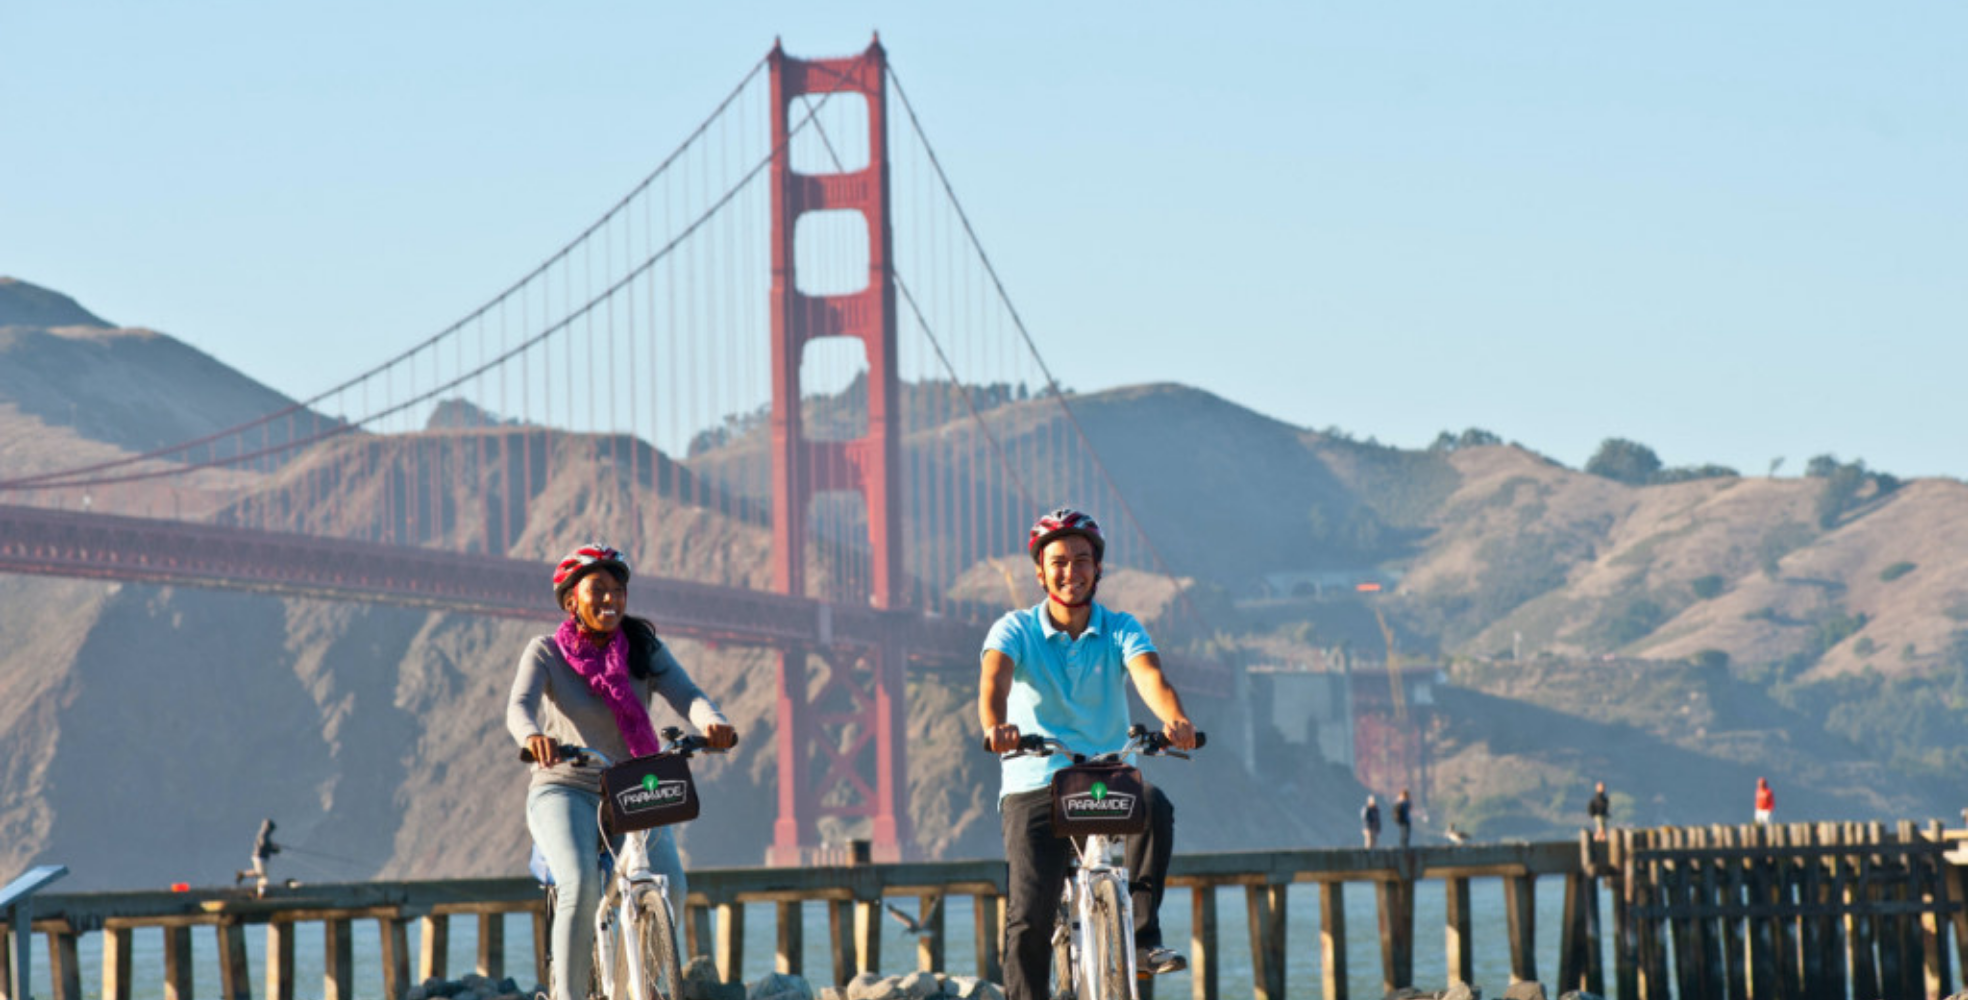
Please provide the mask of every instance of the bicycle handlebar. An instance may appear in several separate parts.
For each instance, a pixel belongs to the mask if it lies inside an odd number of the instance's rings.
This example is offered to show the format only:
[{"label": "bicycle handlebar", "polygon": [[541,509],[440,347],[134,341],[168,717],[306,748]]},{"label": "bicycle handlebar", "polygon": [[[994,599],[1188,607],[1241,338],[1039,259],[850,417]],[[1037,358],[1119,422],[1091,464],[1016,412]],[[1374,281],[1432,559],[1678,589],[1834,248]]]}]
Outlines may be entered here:
[{"label": "bicycle handlebar", "polygon": [[[1069,753],[1078,761],[1107,758],[1117,759],[1131,753],[1139,753],[1150,756],[1173,756],[1187,758],[1187,752],[1175,749],[1162,732],[1149,730],[1141,724],[1133,724],[1128,731],[1129,741],[1121,750],[1091,757],[1077,753],[1056,738],[1037,734],[1021,734],[1017,747],[1002,756],[1048,756],[1058,753]],[[1207,734],[1200,730],[1195,732],[1195,749],[1202,749],[1207,743]],[[989,736],[981,738],[982,749],[991,752]]]},{"label": "bicycle handlebar", "polygon": [[[664,745],[657,754],[678,755],[687,759],[698,753],[724,753],[728,749],[711,748],[703,736],[695,734],[685,736],[679,728],[667,727],[660,732]],[[592,748],[563,743],[555,743],[555,754],[575,767],[585,766],[592,761],[603,767],[611,766],[613,761],[604,754]],[[519,760],[524,763],[537,763],[531,748],[522,747],[519,752]],[[732,748],[738,744],[738,736],[734,732]]]}]

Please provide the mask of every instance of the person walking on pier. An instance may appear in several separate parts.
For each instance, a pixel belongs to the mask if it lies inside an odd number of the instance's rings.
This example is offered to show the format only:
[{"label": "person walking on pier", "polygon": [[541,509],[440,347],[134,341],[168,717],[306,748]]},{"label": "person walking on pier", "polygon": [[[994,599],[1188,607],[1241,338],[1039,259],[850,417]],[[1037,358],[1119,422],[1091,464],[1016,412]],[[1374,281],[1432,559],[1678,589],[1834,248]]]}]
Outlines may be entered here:
[{"label": "person walking on pier", "polygon": [[[1126,684],[1131,679],[1144,704],[1164,723],[1163,733],[1178,750],[1194,750],[1197,735],[1179,697],[1164,675],[1157,650],[1137,619],[1094,602],[1104,554],[1104,538],[1093,517],[1065,507],[1042,516],[1030,529],[1028,550],[1047,598],[1035,607],[1006,614],[989,631],[982,650],[978,710],[987,746],[999,755],[1015,749],[1022,734],[1055,736],[1086,755],[1117,750],[1125,744],[1130,723]],[[1065,755],[1004,760],[999,801],[1010,884],[1004,931],[1004,985],[1006,1000],[1046,1000],[1061,887],[1074,852],[1070,841],[1054,835],[1051,826],[1051,773],[1071,763]],[[1137,971],[1145,976],[1186,969],[1186,959],[1163,945],[1158,912],[1172,853],[1174,809],[1165,792],[1148,784],[1149,832],[1126,838],[1126,867],[1137,879],[1132,897]]]},{"label": "person walking on pier", "polygon": [[1588,814],[1594,823],[1596,840],[1602,841],[1606,839],[1610,805],[1604,782],[1600,781],[1595,784],[1595,793],[1588,804]]},{"label": "person walking on pier", "polygon": [[280,853],[281,848],[272,838],[277,823],[268,817],[263,819],[258,831],[250,860],[252,865],[250,869],[237,871],[235,885],[250,879],[255,882],[255,896],[264,898],[269,882],[267,865],[272,855]]},{"label": "person walking on pier", "polygon": [[1362,832],[1365,847],[1372,850],[1375,846],[1382,827],[1380,810],[1374,795],[1369,794],[1361,811]]},{"label": "person walking on pier", "polygon": [[[713,701],[700,690],[645,619],[626,615],[629,567],[616,549],[591,543],[577,548],[558,564],[553,575],[553,597],[568,616],[555,632],[533,638],[522,652],[506,709],[507,730],[536,760],[526,801],[526,823],[558,889],[551,933],[552,1000],[583,1000],[593,955],[594,911],[604,886],[596,861],[600,791],[597,769],[575,767],[558,756],[557,743],[591,747],[618,761],[654,753],[662,747],[650,714],[657,697],[698,728],[713,749],[735,746],[737,734]],[[647,830],[646,850],[653,868],[667,875],[674,907],[681,915],[687,888],[671,827]]]},{"label": "person walking on pier", "polygon": [[1410,846],[1412,827],[1410,791],[1404,787],[1398,795],[1394,810],[1395,823],[1398,829],[1401,848],[1406,849]]},{"label": "person walking on pier", "polygon": [[1754,818],[1756,823],[1760,825],[1770,825],[1774,808],[1774,792],[1764,777],[1759,777],[1757,781]]}]

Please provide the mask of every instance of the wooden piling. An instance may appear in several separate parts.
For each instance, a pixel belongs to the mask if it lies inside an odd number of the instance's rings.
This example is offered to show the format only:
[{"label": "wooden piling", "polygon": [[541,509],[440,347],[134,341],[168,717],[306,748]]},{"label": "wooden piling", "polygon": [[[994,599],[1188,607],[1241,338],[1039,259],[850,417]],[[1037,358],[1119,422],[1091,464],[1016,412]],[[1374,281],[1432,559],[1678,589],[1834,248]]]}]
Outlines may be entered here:
[{"label": "wooden piling", "polygon": [[1321,912],[1320,929],[1320,945],[1322,992],[1325,1000],[1348,1000],[1348,979],[1346,937],[1346,913],[1344,899],[1345,883],[1340,881],[1323,881],[1319,883]]},{"label": "wooden piling", "polygon": [[[132,959],[133,929],[126,927],[111,927],[104,930],[103,955],[103,981],[101,996],[106,1000],[130,1000],[133,985],[132,976],[133,968]],[[0,962],[0,968],[4,968],[4,962]],[[283,1000],[292,1000],[290,996]]]},{"label": "wooden piling", "polygon": [[1381,948],[1384,990],[1388,992],[1413,985],[1413,881],[1404,876],[1375,882]]},{"label": "wooden piling", "polygon": [[945,921],[943,909],[945,898],[941,893],[926,892],[919,897],[918,910],[918,925],[926,932],[916,937],[916,967],[918,971],[941,972],[947,969],[945,958]]},{"label": "wooden piling", "polygon": [[847,900],[833,900],[828,903],[830,947],[835,987],[844,989],[847,983],[853,979],[858,970],[852,903]]},{"label": "wooden piling", "polygon": [[[163,927],[165,971],[164,1000],[194,1000],[191,928],[185,925],[167,925]],[[329,1000],[346,1000],[347,994],[343,993],[340,999],[330,995]]]},{"label": "wooden piling", "polygon": [[1286,1000],[1286,901],[1286,886],[1282,884],[1246,885],[1247,908],[1252,952],[1253,990],[1255,1000]]},{"label": "wooden piling", "polygon": [[[1944,863],[1940,853],[1923,852],[1909,856],[1914,862],[1918,873],[1916,897],[1924,908],[1919,918],[1921,948],[1923,955],[1924,984],[1927,996],[1946,996],[1951,990],[1950,957],[1945,946],[1947,924],[1943,920],[1942,914],[1949,901],[1946,881],[1942,870]],[[1941,845],[1943,837],[1941,823],[1935,821],[1917,837],[1923,847]]]},{"label": "wooden piling", "polygon": [[1216,886],[1212,883],[1191,887],[1191,941],[1189,970],[1191,977],[1192,1000],[1215,1000],[1219,994],[1220,980],[1218,950]]},{"label": "wooden piling", "polygon": [[495,979],[502,979],[505,975],[505,912],[483,912],[478,915],[478,930],[475,968],[478,974]]},{"label": "wooden piling", "polygon": [[736,901],[718,903],[716,907],[716,935],[714,960],[721,981],[726,983],[743,982],[744,941],[744,904]]},{"label": "wooden piling", "polygon": [[69,931],[57,931],[48,933],[51,989],[59,1000],[82,1000],[80,968],[78,949],[78,935]]},{"label": "wooden piling", "polygon": [[1535,947],[1535,875],[1526,874],[1504,876],[1506,920],[1511,976],[1513,982],[1526,982],[1538,980]]},{"label": "wooden piling", "polygon": [[423,982],[433,978],[444,979],[448,977],[449,916],[428,914],[419,919],[417,981]]},{"label": "wooden piling", "polygon": [[265,992],[268,1000],[294,1000],[295,924],[285,921],[270,921],[265,928]]},{"label": "wooden piling", "polygon": [[1453,876],[1445,879],[1445,969],[1450,982],[1474,983],[1474,941],[1469,878]]},{"label": "wooden piling", "polygon": [[224,1000],[251,1000],[250,970],[243,926],[235,922],[223,922],[216,927],[221,994]]},{"label": "wooden piling", "polygon": [[776,946],[774,964],[774,972],[790,975],[803,975],[804,936],[802,903],[796,899],[776,903]]},{"label": "wooden piling", "polygon": [[1003,897],[992,894],[981,894],[973,897],[974,915],[974,937],[978,978],[996,982],[1002,982]]}]

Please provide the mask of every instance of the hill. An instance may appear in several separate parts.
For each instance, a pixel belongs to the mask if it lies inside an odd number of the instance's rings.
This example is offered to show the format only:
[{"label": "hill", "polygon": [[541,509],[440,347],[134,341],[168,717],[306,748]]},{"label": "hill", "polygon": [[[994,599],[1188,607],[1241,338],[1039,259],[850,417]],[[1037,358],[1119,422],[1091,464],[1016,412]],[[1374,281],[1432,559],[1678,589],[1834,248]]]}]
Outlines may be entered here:
[{"label": "hill", "polygon": [[[1944,776],[1966,765],[1968,556],[1962,483],[1831,473],[1794,479],[1704,478],[1637,486],[1565,468],[1521,447],[1483,441],[1415,452],[1289,426],[1198,390],[1163,383],[1073,397],[1074,413],[1174,575],[1116,567],[1102,594],[1153,620],[1178,604],[1200,610],[1211,625],[1210,656],[1249,667],[1352,661],[1367,684],[1388,654],[1443,667],[1428,715],[1434,762],[1428,818],[1494,836],[1544,836],[1576,826],[1593,779],[1607,779],[1627,820],[1700,822],[1740,818],[1753,770],[1778,784],[1786,814],[1842,818],[1953,815]],[[260,816],[278,816],[305,878],[512,873],[524,862],[519,773],[499,721],[512,658],[536,625],[281,597],[46,578],[0,578],[0,732],[18,751],[0,771],[0,866],[90,858],[78,889],[222,879],[240,865]],[[767,575],[762,422],[739,414],[673,457],[643,442],[522,427],[457,403],[417,435],[338,437],[284,463],[205,473],[220,522],[252,504],[293,511],[297,530],[352,531],[346,513],[373,502],[355,464],[392,448],[481,483],[490,501],[416,525],[419,540],[546,560],[603,510],[635,510],[641,567],[755,586]],[[291,402],[162,333],[107,325],[62,295],[0,282],[0,479],[216,433]],[[1256,753],[1222,752],[1156,771],[1188,816],[1239,815],[1245,822],[1184,824],[1183,850],[1349,843],[1361,789],[1347,770],[1265,728],[1249,702],[1210,699],[1192,708],[1215,731],[1254,730]],[[678,642],[679,655],[746,733],[749,752],[705,765],[707,819],[683,836],[693,864],[753,863],[761,856],[772,814],[774,665],[764,653]],[[962,673],[913,676],[907,696],[915,849],[928,856],[995,856],[989,761],[970,751],[975,678]],[[911,565],[966,565],[950,596],[1002,607],[1033,600],[1028,575],[959,539],[921,539]],[[1046,493],[1057,407],[1003,394],[983,410],[998,446],[1032,458],[1031,488]],[[906,445],[929,455],[949,386],[910,386]],[[540,466],[523,478],[478,458],[520,439]],[[313,506],[291,503],[296,483],[337,484]],[[1358,577],[1387,583],[1375,597],[1320,582]],[[822,421],[851,401],[814,399],[808,412]]]}]

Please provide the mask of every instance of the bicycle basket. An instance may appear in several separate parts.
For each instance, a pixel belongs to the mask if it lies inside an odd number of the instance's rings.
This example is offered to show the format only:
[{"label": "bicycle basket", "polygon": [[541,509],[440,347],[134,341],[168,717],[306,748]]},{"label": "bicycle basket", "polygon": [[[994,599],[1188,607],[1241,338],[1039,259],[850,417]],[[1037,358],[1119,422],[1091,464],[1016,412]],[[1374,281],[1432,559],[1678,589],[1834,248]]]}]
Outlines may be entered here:
[{"label": "bicycle basket", "polygon": [[609,829],[616,833],[643,830],[693,820],[699,815],[700,805],[686,758],[671,754],[657,754],[630,759],[605,769],[600,776]]},{"label": "bicycle basket", "polygon": [[1128,835],[1145,832],[1148,826],[1148,807],[1144,783],[1139,770],[1123,762],[1075,764],[1056,772],[1052,780],[1052,826],[1055,836]]}]

